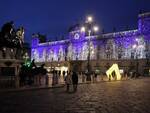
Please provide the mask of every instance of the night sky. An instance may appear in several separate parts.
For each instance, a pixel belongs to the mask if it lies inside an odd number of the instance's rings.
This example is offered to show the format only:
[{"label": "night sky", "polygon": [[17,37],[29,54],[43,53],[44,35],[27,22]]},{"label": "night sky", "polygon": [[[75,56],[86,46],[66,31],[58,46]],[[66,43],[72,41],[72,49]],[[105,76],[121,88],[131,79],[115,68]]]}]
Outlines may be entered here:
[{"label": "night sky", "polygon": [[125,30],[126,26],[129,26],[131,30],[132,29],[136,29],[137,27],[137,17],[140,10],[146,12],[150,11],[150,0],[1,0],[0,3],[0,28],[6,22],[13,20],[16,27],[20,26],[24,26],[25,28],[25,41],[30,43],[31,39],[31,34],[39,32],[43,34],[46,34],[48,39],[55,39],[55,37],[59,37],[62,35],[66,35],[69,27],[72,25],[82,21],[85,19],[86,15],[90,14],[94,16],[95,20],[99,26],[100,28],[105,30],[105,32],[112,32],[113,27],[116,27],[116,30],[119,31]]}]

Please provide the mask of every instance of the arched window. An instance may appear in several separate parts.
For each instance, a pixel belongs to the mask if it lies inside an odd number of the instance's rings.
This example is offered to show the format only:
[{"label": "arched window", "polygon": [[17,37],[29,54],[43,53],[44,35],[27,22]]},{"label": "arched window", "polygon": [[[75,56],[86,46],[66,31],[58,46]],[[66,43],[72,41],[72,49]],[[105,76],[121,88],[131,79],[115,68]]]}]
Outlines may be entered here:
[{"label": "arched window", "polygon": [[64,52],[62,46],[61,46],[58,53],[58,61],[64,61]]},{"label": "arched window", "polygon": [[68,48],[67,59],[69,60],[73,60],[73,48],[71,43]]}]

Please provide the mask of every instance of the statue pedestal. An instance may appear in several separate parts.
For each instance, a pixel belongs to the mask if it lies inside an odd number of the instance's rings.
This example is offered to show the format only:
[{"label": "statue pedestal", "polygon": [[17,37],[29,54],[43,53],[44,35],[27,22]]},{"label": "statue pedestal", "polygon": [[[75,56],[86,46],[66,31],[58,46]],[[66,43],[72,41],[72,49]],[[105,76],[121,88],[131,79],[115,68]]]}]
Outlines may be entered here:
[{"label": "statue pedestal", "polygon": [[15,59],[15,54],[16,48],[5,48],[5,47],[1,50],[0,51],[0,88],[10,88],[14,87],[18,88],[19,86],[19,74],[21,66],[21,63],[23,63],[23,60],[19,59]]},{"label": "statue pedestal", "polygon": [[19,86],[19,75],[21,64],[22,61],[18,60],[12,60],[0,59],[0,85],[1,83],[0,87],[0,89],[2,85],[3,88],[10,88],[14,87],[18,88]]}]

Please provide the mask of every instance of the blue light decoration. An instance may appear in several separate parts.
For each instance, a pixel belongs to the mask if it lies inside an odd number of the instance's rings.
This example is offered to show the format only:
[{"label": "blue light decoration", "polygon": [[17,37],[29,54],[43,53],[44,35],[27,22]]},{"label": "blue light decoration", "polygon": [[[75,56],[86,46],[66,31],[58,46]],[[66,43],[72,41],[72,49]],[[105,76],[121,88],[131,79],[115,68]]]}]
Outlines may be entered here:
[{"label": "blue light decoration", "polygon": [[139,32],[143,34],[148,35],[150,31],[150,12],[146,12],[148,13],[139,14],[138,19],[138,28]]},{"label": "blue light decoration", "polygon": [[[138,29],[134,30],[125,31],[113,33],[102,34],[95,36],[91,36],[90,43],[90,50],[92,54],[91,53],[90,59],[92,60],[96,60],[99,55],[99,59],[128,59],[135,58],[135,53],[134,55],[135,49],[133,46],[134,44],[138,44],[138,46],[143,48],[137,48],[136,51],[140,54],[138,58],[141,59],[145,58],[150,55],[150,13],[146,13],[144,14],[140,14],[138,19]],[[79,29],[76,29],[70,32],[69,32],[68,36],[69,38],[65,40],[42,43],[39,43],[39,42],[38,38],[34,38],[32,39],[32,43],[31,58],[36,60],[34,61],[37,62],[45,62],[62,61],[69,60],[67,61],[74,60],[87,60],[88,50],[88,38],[90,38],[85,35],[85,33],[80,31]],[[137,43],[136,39],[139,39],[139,42]]]}]

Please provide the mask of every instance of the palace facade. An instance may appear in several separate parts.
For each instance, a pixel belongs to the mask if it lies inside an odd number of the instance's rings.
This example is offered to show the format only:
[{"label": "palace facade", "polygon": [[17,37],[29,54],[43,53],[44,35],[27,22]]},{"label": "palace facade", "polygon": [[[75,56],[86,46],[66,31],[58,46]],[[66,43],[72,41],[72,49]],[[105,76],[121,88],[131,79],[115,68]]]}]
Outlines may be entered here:
[{"label": "palace facade", "polygon": [[39,65],[43,63],[45,63],[45,65],[48,70],[53,69],[64,71],[73,69],[80,72],[82,71],[86,71],[87,69],[88,57],[90,51],[90,66],[92,71],[96,71],[96,70],[101,73],[105,73],[108,68],[114,63],[118,64],[120,69],[124,72],[135,72],[137,71],[142,74],[146,74],[149,73],[150,69],[150,64],[149,66],[150,58],[150,12],[142,14],[139,14],[138,19],[138,28],[134,30],[132,30],[110,33],[102,34],[98,35],[88,36],[83,32],[80,31],[79,27],[75,27],[73,30],[68,33],[68,37],[66,37],[66,40],[56,41],[43,43],[39,43],[39,39],[37,38],[33,38],[32,40],[31,59],[35,59],[35,63]]}]

